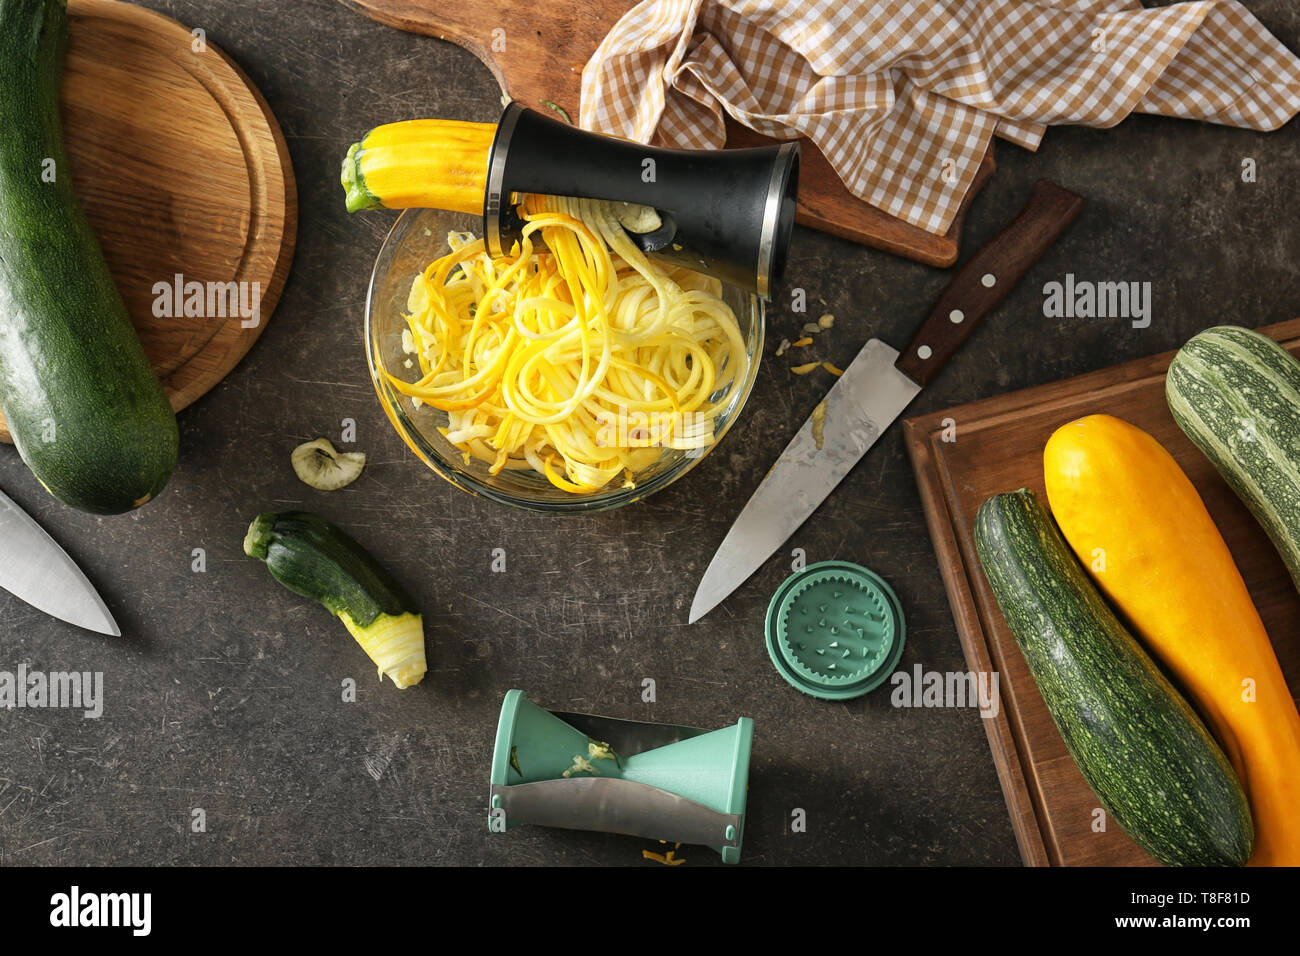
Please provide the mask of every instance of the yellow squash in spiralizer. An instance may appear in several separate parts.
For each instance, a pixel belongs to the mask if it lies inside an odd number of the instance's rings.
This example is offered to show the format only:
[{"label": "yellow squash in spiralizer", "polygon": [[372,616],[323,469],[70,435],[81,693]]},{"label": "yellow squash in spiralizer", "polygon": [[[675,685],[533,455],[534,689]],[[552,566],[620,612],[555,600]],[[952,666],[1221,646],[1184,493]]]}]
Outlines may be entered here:
[{"label": "yellow squash in spiralizer", "polygon": [[346,202],[349,213],[368,208],[433,208],[478,215],[483,209],[488,160],[497,127],[494,123],[478,123],[436,119],[417,119],[378,126],[350,147],[342,166],[341,180],[346,192]]}]

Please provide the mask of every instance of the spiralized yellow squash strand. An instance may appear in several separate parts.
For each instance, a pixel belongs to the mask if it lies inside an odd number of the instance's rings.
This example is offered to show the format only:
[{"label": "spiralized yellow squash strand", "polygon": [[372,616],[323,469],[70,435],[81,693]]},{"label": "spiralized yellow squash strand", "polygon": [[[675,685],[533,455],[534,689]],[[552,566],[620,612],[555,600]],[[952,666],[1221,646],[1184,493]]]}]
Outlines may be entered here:
[{"label": "spiralized yellow squash strand", "polygon": [[722,299],[719,280],[649,260],[628,237],[616,217],[615,203],[564,197],[526,196],[523,235],[509,256],[492,258],[482,242],[463,232],[449,235],[450,252],[432,263],[413,282],[408,302],[406,349],[419,361],[420,378],[410,383],[382,370],[393,387],[413,400],[446,411],[450,423],[444,435],[466,454],[487,461],[493,475],[504,469],[533,469],[563,491],[590,494],[622,475],[626,487],[667,448],[700,449],[714,442],[714,420],[746,373],[748,358],[735,315]]}]

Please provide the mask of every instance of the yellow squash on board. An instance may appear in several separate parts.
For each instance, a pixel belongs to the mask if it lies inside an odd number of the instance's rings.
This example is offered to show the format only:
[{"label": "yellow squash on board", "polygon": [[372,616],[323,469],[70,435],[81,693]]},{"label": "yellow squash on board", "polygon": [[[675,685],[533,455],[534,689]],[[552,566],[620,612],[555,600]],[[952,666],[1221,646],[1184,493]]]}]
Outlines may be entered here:
[{"label": "yellow squash on board", "polygon": [[1194,486],[1168,452],[1148,433],[1113,416],[1095,415],[1065,424],[1053,434],[1044,451],[1045,484],[1052,511],[1065,538],[1099,586],[1150,651],[1169,669],[1209,724],[1237,772],[1248,795],[1255,826],[1255,848],[1250,865],[1300,865],[1300,719],[1266,631],[1230,553]]}]

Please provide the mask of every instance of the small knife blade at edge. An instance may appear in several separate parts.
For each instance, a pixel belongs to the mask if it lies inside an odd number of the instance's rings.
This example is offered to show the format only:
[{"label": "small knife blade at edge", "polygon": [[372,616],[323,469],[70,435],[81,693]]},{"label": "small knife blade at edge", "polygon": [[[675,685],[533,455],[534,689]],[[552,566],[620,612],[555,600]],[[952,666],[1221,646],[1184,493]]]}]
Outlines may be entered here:
[{"label": "small knife blade at edge", "polygon": [[693,625],[749,578],[812,514],[884,432],[1081,212],[1084,202],[1080,196],[1050,181],[1039,179],[1027,204],[1004,229],[978,250],[954,276],[915,335],[901,354],[879,339],[869,340],[790,442],[742,510],[716,552],[697,589],[688,619]]},{"label": "small knife blade at edge", "polygon": [[17,504],[0,491],[0,587],[39,610],[66,622],[110,636],[120,636],[121,632],[98,592],[73,560],[44,529]]}]

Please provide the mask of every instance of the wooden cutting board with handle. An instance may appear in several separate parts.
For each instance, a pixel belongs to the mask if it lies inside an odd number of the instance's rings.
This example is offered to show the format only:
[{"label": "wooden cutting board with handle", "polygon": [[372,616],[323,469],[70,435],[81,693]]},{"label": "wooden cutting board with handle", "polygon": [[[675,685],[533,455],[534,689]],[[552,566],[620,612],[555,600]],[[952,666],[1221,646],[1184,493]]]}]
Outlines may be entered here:
[{"label": "wooden cutting board with handle", "polygon": [[[973,535],[974,512],[991,495],[1028,487],[1046,501],[1042,460],[1043,445],[1059,426],[1089,414],[1106,412],[1148,431],[1172,454],[1197,488],[1230,549],[1265,624],[1293,695],[1300,694],[1300,597],[1268,537],[1207,460],[1174,423],[1164,400],[1164,374],[1174,353],[1166,353],[1061,381],[905,420],[904,433],[941,572],[969,668],[999,673],[1001,704],[997,717],[983,720],[1023,860],[1028,865],[1156,865],[1111,819],[1102,833],[1093,828],[1099,803],[1071,759],[990,591],[976,557]],[[1300,354],[1300,318],[1259,329]]]},{"label": "wooden cutting board with handle", "polygon": [[[538,3],[533,0],[461,0],[452,4],[438,0],[342,0],[376,20],[396,28],[451,41],[475,54],[494,74],[506,95],[524,105],[547,112],[546,100],[557,105],[576,121],[578,115],[581,71],[606,34],[637,0],[589,0],[577,3]],[[803,141],[797,220],[802,224],[927,264],[946,268],[957,260],[962,226],[970,201],[996,169],[991,145],[955,221],[946,235],[934,235],[891,216],[850,194],[821,153],[810,142]],[[727,119],[728,146],[752,146],[774,142]]]},{"label": "wooden cutting board with handle", "polygon": [[[296,190],[287,147],[270,108],[238,67],[206,39],[168,17],[118,0],[69,0],[69,43],[62,89],[63,118],[74,189],[95,233],[145,349],[176,411],[184,408],[210,390],[239,362],[263,331],[281,291],[291,263],[296,230]],[[229,313],[214,295],[212,312],[207,311],[207,283],[243,283],[250,307],[255,283],[260,298],[255,319]],[[204,285],[203,314],[158,302],[157,283],[175,284],[175,275]],[[0,441],[11,440],[0,417]]]}]

